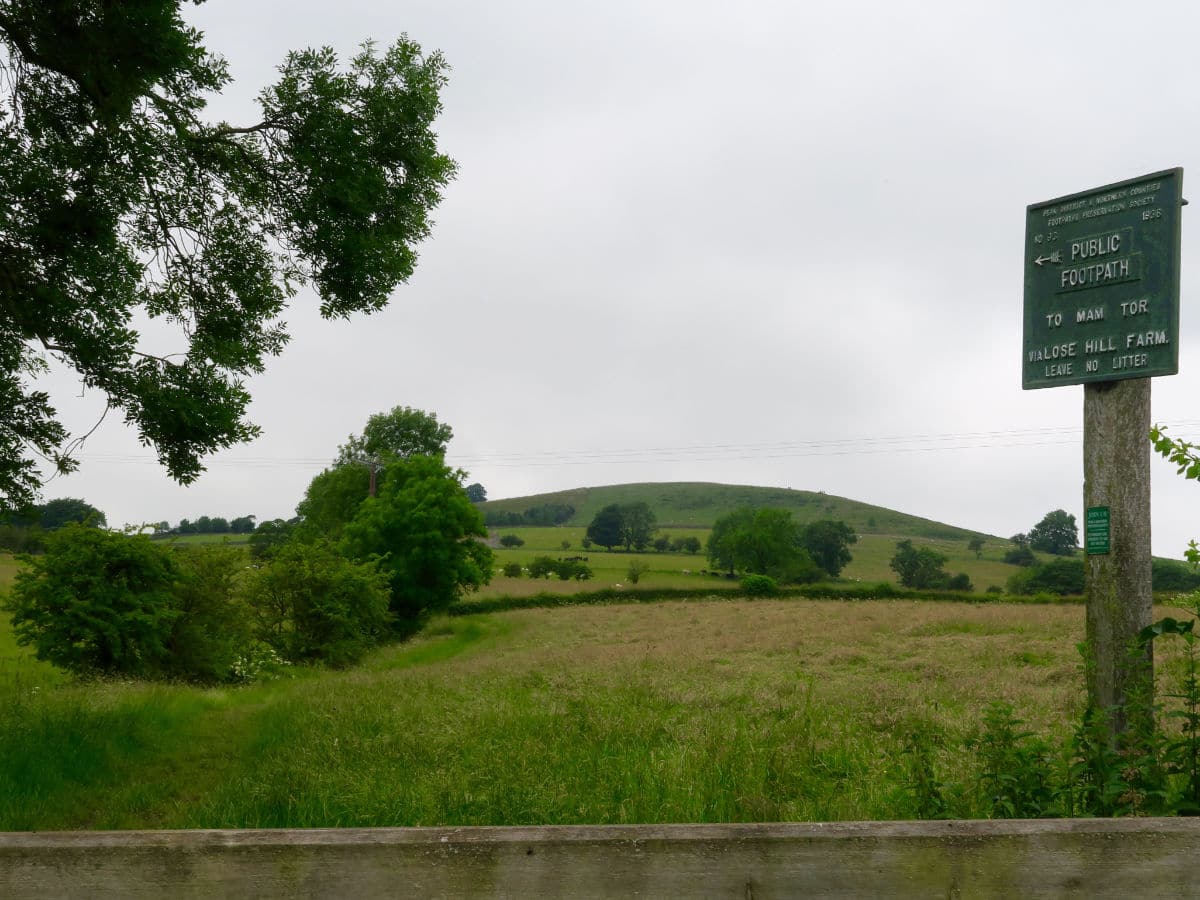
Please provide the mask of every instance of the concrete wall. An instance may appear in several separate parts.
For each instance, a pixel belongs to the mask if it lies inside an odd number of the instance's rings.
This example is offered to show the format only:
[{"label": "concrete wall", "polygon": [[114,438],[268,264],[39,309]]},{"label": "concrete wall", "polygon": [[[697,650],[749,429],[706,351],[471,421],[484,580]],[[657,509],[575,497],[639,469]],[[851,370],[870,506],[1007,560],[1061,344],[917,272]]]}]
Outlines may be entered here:
[{"label": "concrete wall", "polygon": [[785,897],[994,898],[1079,897],[1200,897],[1200,820],[1173,819],[647,826],[523,827],[234,831],[0,833],[0,898],[141,898],[276,897],[387,898],[712,897],[764,900]]}]

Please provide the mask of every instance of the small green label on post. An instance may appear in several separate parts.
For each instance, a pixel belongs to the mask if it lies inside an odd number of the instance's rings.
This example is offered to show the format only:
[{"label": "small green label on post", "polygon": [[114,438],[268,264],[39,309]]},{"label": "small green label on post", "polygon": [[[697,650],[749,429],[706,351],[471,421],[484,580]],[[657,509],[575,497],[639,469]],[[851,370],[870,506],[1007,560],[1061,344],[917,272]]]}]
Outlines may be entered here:
[{"label": "small green label on post", "polygon": [[1110,507],[1091,507],[1086,510],[1085,523],[1085,550],[1088,555],[1105,555],[1110,553]]}]

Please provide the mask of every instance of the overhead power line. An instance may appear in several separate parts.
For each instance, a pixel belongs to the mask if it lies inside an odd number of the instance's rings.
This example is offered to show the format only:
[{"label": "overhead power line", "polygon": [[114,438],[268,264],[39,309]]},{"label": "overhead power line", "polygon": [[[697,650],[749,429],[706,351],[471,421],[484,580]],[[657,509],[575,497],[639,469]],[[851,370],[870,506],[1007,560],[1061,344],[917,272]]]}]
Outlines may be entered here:
[{"label": "overhead power line", "polygon": [[[483,453],[449,454],[450,463],[464,467],[527,468],[582,465],[656,463],[717,462],[797,458],[964,451],[968,450],[1024,448],[1073,444],[1082,440],[1082,426],[1053,427],[885,436],[875,435],[750,443],[724,443],[608,448],[497,451]],[[226,454],[209,460],[209,467],[268,468],[290,467],[316,469],[332,465],[330,456],[237,455]],[[87,463],[158,466],[156,458],[146,454],[87,453],[79,454]],[[1197,440],[1186,430],[1200,428],[1200,419],[1164,423],[1179,438]]]}]

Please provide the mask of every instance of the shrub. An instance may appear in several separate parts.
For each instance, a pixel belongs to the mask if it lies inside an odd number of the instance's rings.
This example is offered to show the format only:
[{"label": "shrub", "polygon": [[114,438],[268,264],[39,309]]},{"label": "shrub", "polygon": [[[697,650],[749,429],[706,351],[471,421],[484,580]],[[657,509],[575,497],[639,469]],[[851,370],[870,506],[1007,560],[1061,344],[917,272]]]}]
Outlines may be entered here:
[{"label": "shrub", "polygon": [[641,576],[649,571],[650,567],[647,563],[640,561],[634,561],[629,564],[627,571],[627,577],[631,584],[637,584]]},{"label": "shrub", "polygon": [[958,573],[949,579],[946,585],[947,589],[956,591],[971,592],[974,588],[967,573]]},{"label": "shrub", "polygon": [[254,618],[258,638],[290,662],[319,661],[344,666],[358,660],[363,653],[387,634],[390,626],[388,580],[376,561],[352,562],[324,542],[302,543],[294,541],[280,548],[268,563],[251,573],[247,580],[246,597]]},{"label": "shrub", "polygon": [[237,660],[247,654],[251,642],[248,611],[239,593],[239,581],[244,569],[244,555],[236,548],[216,544],[174,548],[173,555],[180,577],[174,588],[173,604],[179,615],[172,624],[168,642],[167,671],[179,677],[207,681],[219,681],[232,677]]},{"label": "shrub", "polygon": [[777,594],[779,590],[777,582],[772,578],[766,575],[750,574],[744,576],[741,581],[742,588],[748,596],[769,596]]},{"label": "shrub", "polygon": [[1060,558],[1042,565],[1032,567],[1016,572],[1009,578],[1008,589],[1010,593],[1021,595],[1054,594],[1058,595],[1081,594],[1084,589],[1084,562],[1079,559]]},{"label": "shrub", "polygon": [[1006,563],[1023,567],[1031,566],[1036,564],[1036,558],[1032,550],[1026,545],[1020,545],[1008,551],[1004,554],[1003,561]]},{"label": "shrub", "polygon": [[37,658],[79,674],[104,673],[154,677],[164,674],[168,667],[169,643],[175,621],[181,616],[171,595],[179,576],[168,549],[145,536],[125,534],[71,523],[45,536],[45,555],[25,558],[25,568],[18,574],[5,608],[10,611],[18,644],[34,646]]},{"label": "shrub", "polygon": [[522,573],[522,566],[516,562],[505,563],[502,569],[503,574],[508,577],[520,577]]},{"label": "shrub", "polygon": [[575,579],[580,581],[592,578],[592,570],[585,564],[576,560],[559,560],[556,565],[555,572],[561,580],[566,580]]},{"label": "shrub", "polygon": [[689,554],[697,554],[701,552],[702,544],[699,538],[693,535],[689,535],[680,539],[676,542],[676,546],[679,551]]},{"label": "shrub", "polygon": [[537,556],[528,566],[530,578],[549,578],[552,574],[556,574],[558,566],[557,561],[548,556]]},{"label": "shrub", "polygon": [[1152,563],[1152,580],[1153,590],[1160,591],[1190,592],[1200,588],[1200,573],[1192,567],[1182,563],[1170,560],[1154,559]]},{"label": "shrub", "polygon": [[522,538],[515,534],[507,534],[500,537],[499,542],[504,548],[514,548],[522,546],[526,543]]}]

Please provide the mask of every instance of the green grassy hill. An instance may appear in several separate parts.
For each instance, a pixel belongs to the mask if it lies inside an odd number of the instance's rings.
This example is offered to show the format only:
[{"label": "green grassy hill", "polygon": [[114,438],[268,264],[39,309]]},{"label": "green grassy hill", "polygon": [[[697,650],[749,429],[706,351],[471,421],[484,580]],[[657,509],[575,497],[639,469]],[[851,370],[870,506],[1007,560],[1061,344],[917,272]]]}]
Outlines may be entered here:
[{"label": "green grassy hill", "polygon": [[654,513],[660,528],[708,528],[721,516],[737,508],[748,506],[790,509],[796,521],[803,523],[820,519],[844,520],[860,535],[877,534],[952,541],[964,541],[983,534],[878,506],[820,492],[775,488],[709,483],[640,483],[581,488],[565,491],[491,501],[479,505],[482,511],[522,512],[528,508],[548,504],[571,505],[575,510],[574,516],[565,524],[586,526],[603,506],[614,503],[646,502]]}]

